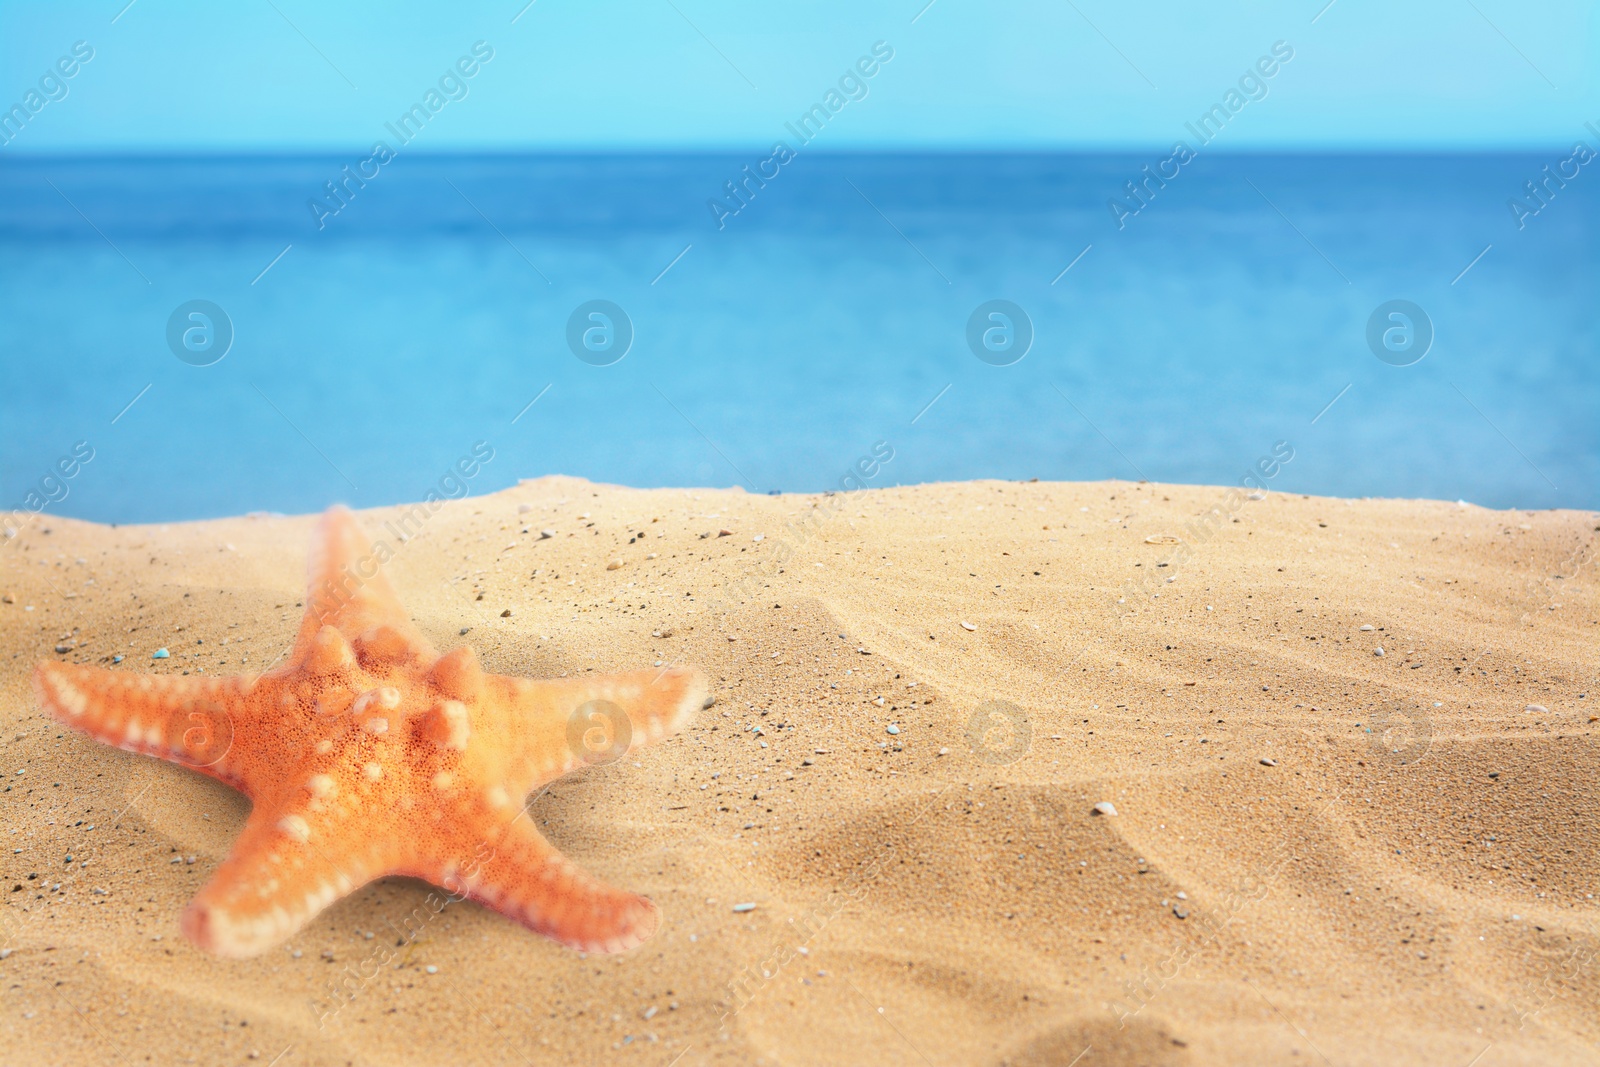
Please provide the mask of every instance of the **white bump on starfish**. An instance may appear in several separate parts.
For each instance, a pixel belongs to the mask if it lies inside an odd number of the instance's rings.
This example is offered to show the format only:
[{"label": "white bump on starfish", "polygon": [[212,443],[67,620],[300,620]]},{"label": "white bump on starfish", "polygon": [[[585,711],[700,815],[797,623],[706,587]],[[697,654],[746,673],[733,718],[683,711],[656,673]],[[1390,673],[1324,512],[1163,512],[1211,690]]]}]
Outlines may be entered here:
[{"label": "white bump on starfish", "polygon": [[476,655],[470,647],[462,646],[436,659],[429,672],[429,681],[448,697],[467,703],[475,703],[481,694],[484,682],[483,673],[477,662]]},{"label": "white bump on starfish", "polygon": [[383,769],[380,764],[373,762],[369,762],[365,764],[363,769],[366,777],[371,780],[377,781],[382,777]]},{"label": "white bump on starfish", "polygon": [[291,814],[285,816],[279,820],[278,827],[291,837],[298,841],[303,842],[308,841],[310,834],[310,828],[305,819],[299,815]]},{"label": "white bump on starfish", "polygon": [[307,783],[307,787],[314,797],[323,798],[329,796],[336,790],[336,780],[328,774],[319,773],[312,776]]},{"label": "white bump on starfish", "polygon": [[465,751],[470,734],[470,724],[466,706],[458,700],[441,700],[433,705],[425,715],[423,726],[426,737],[442,748]]},{"label": "white bump on starfish", "polygon": [[406,636],[394,627],[380,624],[369,628],[358,635],[355,642],[356,653],[363,663],[380,663],[384,661],[408,658],[411,652],[410,643]]},{"label": "white bump on starfish", "polygon": [[486,791],[486,800],[491,807],[496,809],[503,808],[509,805],[510,799],[505,789],[499,785],[495,785]]},{"label": "white bump on starfish", "polygon": [[54,692],[57,702],[67,709],[69,713],[75,717],[81,717],[88,708],[88,697],[82,690],[63,680],[58,680],[54,686]]},{"label": "white bump on starfish", "polygon": [[388,732],[388,720],[384,718],[372,718],[365,723],[363,727],[366,731],[376,735],[380,735]]},{"label": "white bump on starfish", "polygon": [[385,686],[364,692],[356,699],[352,710],[354,714],[359,715],[363,713],[375,704],[386,709],[398,708],[401,698],[400,690],[391,686]]},{"label": "white bump on starfish", "polygon": [[434,788],[441,791],[447,789],[453,784],[454,777],[449,771],[440,771],[433,777],[432,782]]},{"label": "white bump on starfish", "polygon": [[326,754],[331,751],[333,744],[331,740],[325,738],[317,742],[314,749],[317,754]]},{"label": "white bump on starfish", "polygon": [[330,625],[325,625],[318,630],[312,639],[305,665],[310,672],[315,674],[347,672],[354,669],[357,665],[354,653],[349,643],[337,629]]}]

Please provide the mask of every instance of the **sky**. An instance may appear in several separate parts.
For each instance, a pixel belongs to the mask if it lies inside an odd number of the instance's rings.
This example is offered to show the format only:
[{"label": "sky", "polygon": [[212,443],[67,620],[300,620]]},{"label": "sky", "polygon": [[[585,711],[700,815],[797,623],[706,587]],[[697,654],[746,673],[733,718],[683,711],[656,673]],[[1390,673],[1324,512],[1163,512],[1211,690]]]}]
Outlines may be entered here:
[{"label": "sky", "polygon": [[[1245,150],[1557,150],[1585,135],[1585,122],[1600,124],[1600,4],[1575,0],[1313,0],[1288,2],[1161,0],[1058,0],[1048,3],[978,3],[971,0],[826,0],[778,5],[716,0],[505,0],[496,3],[107,0],[0,5],[0,106],[46,100],[0,153],[346,151],[389,140],[384,127],[445,81],[441,107],[418,144],[428,150],[686,150],[766,147],[845,78],[841,112],[818,145],[829,149],[1060,150],[1170,146],[1191,122],[1245,82],[1251,98],[1215,148]],[[52,73],[79,41],[93,54],[58,82]],[[455,80],[451,69],[462,60],[473,75]],[[874,63],[873,45],[893,58]]]}]

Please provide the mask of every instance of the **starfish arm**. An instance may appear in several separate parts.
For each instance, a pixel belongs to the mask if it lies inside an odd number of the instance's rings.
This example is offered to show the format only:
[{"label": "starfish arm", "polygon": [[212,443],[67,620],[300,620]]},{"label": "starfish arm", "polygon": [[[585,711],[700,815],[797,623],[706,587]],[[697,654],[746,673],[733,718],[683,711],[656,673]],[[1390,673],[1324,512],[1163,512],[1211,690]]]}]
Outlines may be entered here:
[{"label": "starfish arm", "polygon": [[375,659],[417,661],[433,659],[435,654],[427,640],[417,631],[381,569],[394,551],[385,540],[372,545],[347,507],[335,506],[322,515],[314,536],[308,564],[308,582],[305,611],[291,658],[297,661],[310,654],[323,628],[331,627],[354,646],[355,654],[365,662]]},{"label": "starfish arm", "polygon": [[392,869],[395,849],[379,842],[350,853],[349,846],[359,840],[349,827],[313,799],[304,803],[255,808],[226,860],[186,908],[179,922],[186,936],[199,947],[218,956],[241,958],[256,956],[290,938],[332,903]]},{"label": "starfish arm", "polygon": [[[456,841],[458,858],[436,866],[406,872],[428,879],[458,895],[468,897],[572,949],[589,952],[624,952],[649,939],[659,925],[659,910],[649,898],[612,887],[591,876],[556,850],[535,828],[523,813],[476,839]],[[493,826],[498,816],[484,815],[478,826]]]},{"label": "starfish arm", "polygon": [[235,766],[238,754],[233,751],[234,730],[249,716],[251,679],[138,674],[65,663],[45,663],[34,670],[34,687],[39,706],[57,720],[102,742],[184,765],[242,789],[244,784]]},{"label": "starfish arm", "polygon": [[675,734],[705,702],[707,687],[704,675],[692,668],[674,668],[541,681],[492,675],[510,706],[513,725],[511,776],[516,785],[530,788],[579,766],[607,763],[642,745]]}]

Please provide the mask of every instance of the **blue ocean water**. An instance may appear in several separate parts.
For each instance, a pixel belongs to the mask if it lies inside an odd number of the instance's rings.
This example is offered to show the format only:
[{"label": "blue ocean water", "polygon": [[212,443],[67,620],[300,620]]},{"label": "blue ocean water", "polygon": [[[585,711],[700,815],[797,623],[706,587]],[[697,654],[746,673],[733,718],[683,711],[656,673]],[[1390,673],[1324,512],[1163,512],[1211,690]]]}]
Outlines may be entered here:
[{"label": "blue ocean water", "polygon": [[[1518,224],[1506,202],[1563,156],[1202,155],[1135,201],[1123,186],[1166,155],[798,155],[738,204],[724,189],[757,155],[399,156],[347,191],[336,215],[323,187],[363,157],[11,158],[0,163],[1,507],[53,496],[47,511],[123,523],[417,500],[431,490],[483,492],[549,472],[637,486],[742,485],[753,492],[829,489],[879,441],[894,451],[872,485],[992,477],[1234,483],[1282,441],[1293,451],[1271,488],[1318,494],[1463,499],[1495,507],[1600,507],[1600,369],[1595,322],[1600,175],[1586,168]],[[1420,307],[1432,343],[1419,361],[1377,358],[1366,337],[1374,309],[1398,298]],[[979,359],[967,339],[973,310],[993,299],[1015,304],[1033,335],[1025,357]],[[594,299],[615,304],[609,353],[569,346],[569,317]],[[226,323],[179,319],[199,353],[168,343],[173,313],[196,299],[216,305]],[[449,472],[482,441],[494,456],[458,485]],[[81,441],[94,451],[85,462],[56,467]],[[231,329],[226,356],[206,363]]]}]

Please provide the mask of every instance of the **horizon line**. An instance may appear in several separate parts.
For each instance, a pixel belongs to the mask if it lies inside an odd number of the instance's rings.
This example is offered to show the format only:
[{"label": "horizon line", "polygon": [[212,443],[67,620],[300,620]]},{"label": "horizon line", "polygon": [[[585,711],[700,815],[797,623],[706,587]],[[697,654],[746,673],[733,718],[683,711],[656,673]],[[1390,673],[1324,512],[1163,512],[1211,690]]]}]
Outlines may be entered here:
[{"label": "horizon line", "polygon": [[[18,162],[102,159],[153,160],[240,158],[322,159],[370,151],[370,145],[361,148],[322,146],[265,147],[190,147],[134,148],[115,147],[36,150],[0,148],[0,167],[9,158]],[[416,148],[405,153],[414,158],[506,157],[669,157],[700,158],[738,156],[769,151],[771,146],[664,146],[638,145],[463,146],[458,148]],[[1456,156],[1521,155],[1565,151],[1571,147],[1554,142],[1547,144],[1397,146],[1377,144],[1332,144],[1246,145],[1231,147],[1204,146],[1207,155],[1244,156]],[[1078,145],[983,145],[961,146],[905,145],[880,147],[852,146],[807,149],[807,156],[1097,156],[1168,152],[1171,143],[1103,143]]]}]

